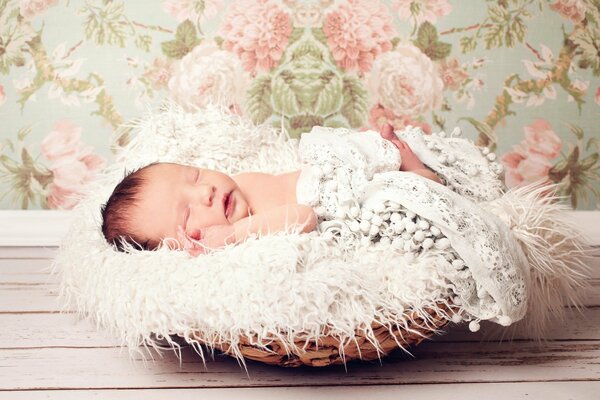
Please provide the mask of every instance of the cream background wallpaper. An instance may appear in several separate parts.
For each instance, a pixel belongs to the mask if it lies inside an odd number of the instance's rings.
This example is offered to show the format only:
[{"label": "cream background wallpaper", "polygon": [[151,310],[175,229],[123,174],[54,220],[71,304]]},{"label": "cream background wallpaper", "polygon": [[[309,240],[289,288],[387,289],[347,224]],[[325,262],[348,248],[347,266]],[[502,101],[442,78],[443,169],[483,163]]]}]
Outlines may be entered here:
[{"label": "cream background wallpaper", "polygon": [[70,197],[114,158],[115,150],[129,140],[130,131],[122,125],[170,97],[187,109],[216,101],[259,123],[283,126],[296,138],[314,125],[377,129],[386,121],[398,128],[409,124],[421,126],[427,132],[460,126],[467,136],[497,152],[506,170],[506,183],[510,187],[540,179],[559,184],[566,201],[578,209],[597,209],[600,201],[600,128],[600,0],[388,0],[285,0],[166,0],[160,1],[0,0],[0,209],[71,209],[75,204]]}]

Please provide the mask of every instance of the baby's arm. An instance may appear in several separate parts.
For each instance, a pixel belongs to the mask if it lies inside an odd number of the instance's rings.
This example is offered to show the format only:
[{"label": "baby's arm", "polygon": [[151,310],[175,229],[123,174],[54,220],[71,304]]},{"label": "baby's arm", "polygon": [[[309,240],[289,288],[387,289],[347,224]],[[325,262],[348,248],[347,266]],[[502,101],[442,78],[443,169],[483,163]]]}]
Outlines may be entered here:
[{"label": "baby's arm", "polygon": [[271,210],[249,216],[229,225],[216,225],[194,231],[191,237],[186,235],[180,226],[179,237],[183,242],[185,250],[192,256],[196,256],[205,252],[207,248],[219,248],[229,244],[242,242],[252,235],[263,235],[283,231],[290,232],[296,228],[301,232],[309,232],[315,229],[317,222],[316,215],[311,207],[298,204],[290,204],[275,208]]},{"label": "baby's arm", "polygon": [[235,239],[235,243],[239,243],[244,241],[250,236],[255,234],[262,235],[283,231],[289,232],[296,227],[302,232],[310,232],[315,229],[317,221],[316,215],[311,207],[299,204],[289,204],[264,212],[255,214],[240,220],[234,223]]}]

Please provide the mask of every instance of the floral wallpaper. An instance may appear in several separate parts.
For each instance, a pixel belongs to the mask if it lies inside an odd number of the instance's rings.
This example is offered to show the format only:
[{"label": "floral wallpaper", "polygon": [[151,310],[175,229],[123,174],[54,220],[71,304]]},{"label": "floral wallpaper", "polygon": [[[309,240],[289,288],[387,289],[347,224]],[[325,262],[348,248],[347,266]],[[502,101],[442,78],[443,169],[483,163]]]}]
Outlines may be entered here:
[{"label": "floral wallpaper", "polygon": [[505,181],[511,187],[541,179],[559,184],[566,201],[576,209],[596,209],[600,201],[599,127],[600,93],[600,0],[500,0],[496,1],[422,0],[134,0],[0,0],[0,209],[70,209],[75,205],[71,197],[104,166],[113,161],[116,149],[128,142],[131,132],[121,125],[169,97],[187,108],[217,101],[258,123],[285,126],[295,138],[315,125],[377,129],[386,121],[399,128],[409,124],[421,126],[426,133],[460,126],[467,136],[497,152],[505,168]]}]

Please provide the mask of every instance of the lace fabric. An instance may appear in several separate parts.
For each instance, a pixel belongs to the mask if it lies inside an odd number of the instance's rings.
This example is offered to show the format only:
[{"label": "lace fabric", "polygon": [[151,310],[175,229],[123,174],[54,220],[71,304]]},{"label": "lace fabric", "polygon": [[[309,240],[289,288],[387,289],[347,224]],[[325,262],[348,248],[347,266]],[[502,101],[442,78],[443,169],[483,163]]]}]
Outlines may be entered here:
[{"label": "lace fabric", "polygon": [[391,142],[383,139],[375,131],[355,132],[347,129],[314,127],[312,131],[303,135],[300,141],[300,158],[304,165],[297,187],[298,201],[314,208],[319,220],[318,229],[333,238],[356,245],[391,245],[396,251],[408,257],[417,257],[424,251],[438,253],[438,266],[452,284],[456,297],[452,300],[475,318],[492,320],[506,325],[523,318],[527,304],[528,271],[526,257],[507,226],[494,215],[476,204],[502,195],[502,185],[497,177],[500,171],[496,163],[467,139],[438,135],[424,136],[418,129],[410,128],[396,134],[406,141],[421,160],[443,178],[447,185],[442,185],[413,173],[399,171],[401,160],[399,152]]}]

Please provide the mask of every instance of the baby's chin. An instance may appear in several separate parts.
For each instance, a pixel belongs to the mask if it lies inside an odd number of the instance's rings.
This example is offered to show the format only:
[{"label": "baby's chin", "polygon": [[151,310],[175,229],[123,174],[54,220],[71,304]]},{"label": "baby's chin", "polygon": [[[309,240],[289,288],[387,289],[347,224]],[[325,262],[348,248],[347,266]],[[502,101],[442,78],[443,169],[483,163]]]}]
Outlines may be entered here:
[{"label": "baby's chin", "polygon": [[234,219],[230,223],[234,223],[249,216],[249,209],[248,204],[246,200],[239,190],[235,192],[235,199],[236,203],[233,215]]}]

